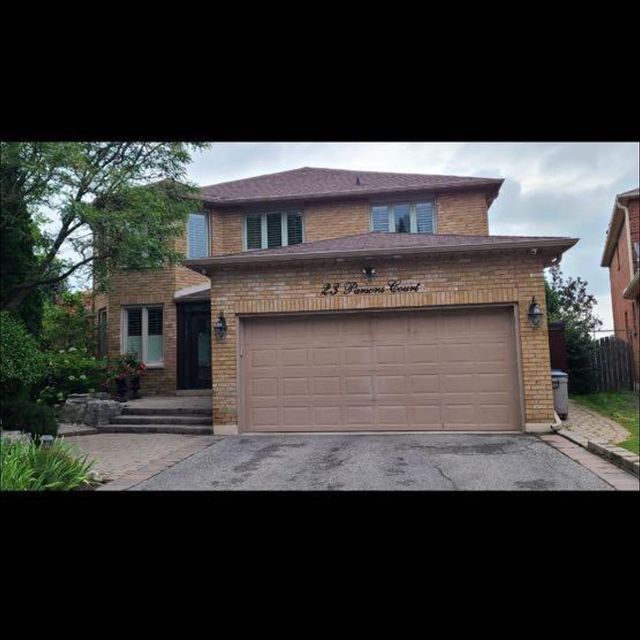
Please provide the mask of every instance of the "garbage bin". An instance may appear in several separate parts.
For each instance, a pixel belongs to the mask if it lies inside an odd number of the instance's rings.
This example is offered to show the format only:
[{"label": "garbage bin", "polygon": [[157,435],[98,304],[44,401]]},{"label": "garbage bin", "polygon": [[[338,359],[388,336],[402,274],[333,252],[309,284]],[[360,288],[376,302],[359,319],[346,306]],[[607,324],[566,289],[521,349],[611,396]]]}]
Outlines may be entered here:
[{"label": "garbage bin", "polygon": [[562,420],[566,420],[568,415],[568,374],[560,370],[551,370],[552,385],[554,401],[554,409],[558,415]]}]

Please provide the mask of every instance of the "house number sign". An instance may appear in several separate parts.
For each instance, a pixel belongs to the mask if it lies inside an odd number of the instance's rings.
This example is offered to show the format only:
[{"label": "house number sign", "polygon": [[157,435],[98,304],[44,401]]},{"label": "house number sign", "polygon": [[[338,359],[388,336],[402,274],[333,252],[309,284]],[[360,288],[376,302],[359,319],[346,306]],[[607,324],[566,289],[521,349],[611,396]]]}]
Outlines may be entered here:
[{"label": "house number sign", "polygon": [[365,295],[391,293],[396,293],[419,292],[422,283],[406,283],[401,280],[389,280],[385,285],[377,286],[360,286],[358,282],[330,283],[324,283],[320,293],[325,296],[333,296],[339,293],[346,295]]}]

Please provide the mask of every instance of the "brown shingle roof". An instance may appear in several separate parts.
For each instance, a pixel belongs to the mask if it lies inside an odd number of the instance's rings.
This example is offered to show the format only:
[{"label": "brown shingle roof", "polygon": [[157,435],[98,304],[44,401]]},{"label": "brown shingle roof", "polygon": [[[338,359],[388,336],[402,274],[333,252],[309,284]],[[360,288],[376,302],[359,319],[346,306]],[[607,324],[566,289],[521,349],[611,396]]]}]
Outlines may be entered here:
[{"label": "brown shingle roof", "polygon": [[477,187],[490,190],[493,199],[497,194],[504,179],[471,177],[345,170],[304,167],[298,169],[248,178],[202,187],[200,193],[201,199],[207,202],[222,204],[239,204],[251,202],[327,198],[325,197],[364,195],[400,192],[461,189]]},{"label": "brown shingle roof", "polygon": [[254,250],[186,261],[185,265],[197,270],[209,266],[228,264],[242,264],[325,258],[424,253],[440,253],[482,250],[499,250],[540,247],[552,247],[561,253],[575,244],[578,240],[574,238],[559,237],[509,236],[477,236],[434,234],[420,234],[381,232],[366,233],[269,249]]}]

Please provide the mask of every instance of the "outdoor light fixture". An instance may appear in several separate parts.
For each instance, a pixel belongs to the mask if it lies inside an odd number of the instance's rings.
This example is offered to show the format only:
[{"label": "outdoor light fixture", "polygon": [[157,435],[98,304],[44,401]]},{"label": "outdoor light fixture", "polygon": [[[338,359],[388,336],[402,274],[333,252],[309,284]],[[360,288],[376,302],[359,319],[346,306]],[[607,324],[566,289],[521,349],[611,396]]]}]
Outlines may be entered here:
[{"label": "outdoor light fixture", "polygon": [[42,435],[41,437],[41,441],[43,448],[49,448],[52,446],[54,438],[52,435]]},{"label": "outdoor light fixture", "polygon": [[528,317],[532,327],[536,328],[540,326],[541,320],[544,314],[537,303],[534,295],[529,308]]},{"label": "outdoor light fixture", "polygon": [[368,278],[372,278],[375,276],[376,270],[375,268],[371,266],[367,266],[362,269],[362,273]]},{"label": "outdoor light fixture", "polygon": [[222,311],[221,310],[217,321],[214,326],[216,337],[221,340],[225,338],[227,331],[227,325],[226,320]]}]

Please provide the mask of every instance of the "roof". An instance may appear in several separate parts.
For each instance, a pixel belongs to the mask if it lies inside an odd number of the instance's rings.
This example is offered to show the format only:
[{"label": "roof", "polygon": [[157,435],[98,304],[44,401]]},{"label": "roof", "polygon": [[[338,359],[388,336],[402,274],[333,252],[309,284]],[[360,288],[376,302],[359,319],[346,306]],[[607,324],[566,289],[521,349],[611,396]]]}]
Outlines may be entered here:
[{"label": "roof", "polygon": [[619,205],[622,201],[632,199],[635,197],[640,197],[640,189],[636,188],[617,195],[614,204],[609,225],[607,229],[607,233],[601,264],[602,267],[608,267],[613,257],[614,250],[624,219],[623,211]]},{"label": "roof", "polygon": [[638,270],[628,285],[623,292],[623,297],[627,299],[633,299],[638,298],[640,290],[640,270]]},{"label": "roof", "polygon": [[562,237],[509,236],[477,236],[434,234],[418,234],[383,232],[370,232],[366,233],[269,249],[254,250],[185,261],[185,265],[197,271],[207,272],[218,266],[333,258],[363,257],[463,252],[483,250],[487,251],[532,248],[542,249],[547,247],[552,249],[555,255],[559,255],[575,244],[579,239]]},{"label": "roof", "polygon": [[504,180],[500,178],[466,177],[439,175],[378,172],[305,167],[299,169],[269,174],[202,187],[200,191],[200,198],[206,202],[227,205],[255,202],[326,198],[340,196],[345,197],[402,192],[482,188],[488,190],[492,199],[496,197]]}]

